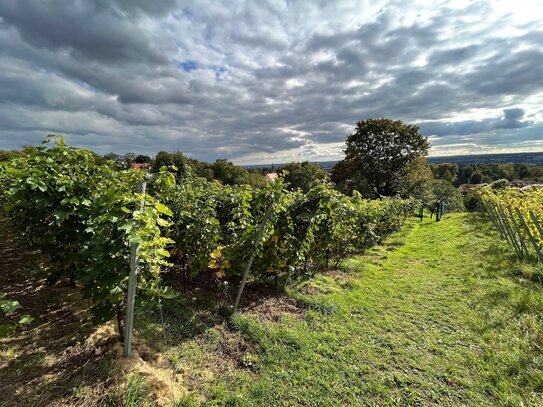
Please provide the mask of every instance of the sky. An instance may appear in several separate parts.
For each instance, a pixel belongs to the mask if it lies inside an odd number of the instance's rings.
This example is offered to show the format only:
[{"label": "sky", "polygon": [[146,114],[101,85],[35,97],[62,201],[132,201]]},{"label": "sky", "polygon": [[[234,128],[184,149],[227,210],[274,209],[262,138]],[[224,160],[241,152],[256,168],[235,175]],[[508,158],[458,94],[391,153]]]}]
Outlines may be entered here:
[{"label": "sky", "polygon": [[192,157],[209,161],[224,157],[240,165],[341,159],[345,141],[359,119],[386,117],[417,125],[432,144],[430,156],[531,151],[543,151],[543,0],[443,1],[337,1],[100,0],[0,0],[0,150],[40,143],[48,133],[64,133],[68,143],[104,154],[109,152],[155,154],[161,150],[180,150]]}]

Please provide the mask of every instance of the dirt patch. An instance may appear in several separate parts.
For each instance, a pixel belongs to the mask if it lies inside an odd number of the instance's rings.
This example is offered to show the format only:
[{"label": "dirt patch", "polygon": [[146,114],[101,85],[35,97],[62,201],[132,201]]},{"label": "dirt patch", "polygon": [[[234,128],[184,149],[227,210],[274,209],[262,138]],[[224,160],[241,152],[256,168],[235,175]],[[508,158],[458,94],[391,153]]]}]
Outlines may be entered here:
[{"label": "dirt patch", "polygon": [[347,280],[352,278],[352,276],[348,273],[344,271],[332,269],[326,271],[326,272],[322,274],[329,277],[337,281]]},{"label": "dirt patch", "polygon": [[221,359],[228,359],[234,364],[236,368],[241,368],[248,369],[252,371],[256,371],[256,365],[251,357],[257,353],[258,349],[257,345],[244,339],[239,333],[230,332],[223,329],[223,338],[218,349],[221,355]]},{"label": "dirt patch", "polygon": [[[204,273],[189,280],[183,280],[177,273],[166,273],[165,281],[188,299],[201,300],[212,309],[222,305],[231,306],[237,294],[239,283],[238,279],[231,279],[227,281],[228,285],[228,290],[221,289],[219,280],[214,277],[212,273]],[[266,284],[249,281],[246,285],[241,298],[239,306],[239,311],[253,314],[257,314],[264,319],[273,320],[271,313],[285,313],[298,314],[303,311],[298,308],[293,300],[281,293],[279,293],[272,287]]]},{"label": "dirt patch", "polygon": [[35,250],[29,250],[23,238],[14,233],[6,219],[0,219],[0,287],[6,298],[17,300],[21,305],[20,314],[28,314],[35,319],[30,325],[17,328],[14,334],[6,338],[0,338],[0,388],[2,392],[2,406],[38,405],[58,406],[73,405],[95,405],[106,394],[111,383],[108,373],[111,359],[104,353],[98,354],[89,351],[84,341],[95,329],[91,324],[87,301],[82,299],[78,289],[73,289],[62,283],[52,286],[48,285],[40,272],[51,266],[45,257]]},{"label": "dirt patch", "polygon": [[146,390],[146,394],[145,398],[146,402],[161,406],[171,405],[171,401],[179,398],[186,394],[186,390],[176,381],[174,384],[174,376],[170,369],[165,369],[154,363],[157,361],[158,355],[154,352],[144,343],[136,338],[134,338],[132,344],[131,353],[128,358],[123,358],[123,347],[121,343],[117,342],[110,351],[114,356],[114,367],[111,372],[113,377],[123,380],[127,374],[133,374],[141,377],[145,380]]},{"label": "dirt patch", "polygon": [[286,314],[291,315],[302,315],[305,311],[304,309],[299,307],[293,300],[285,296],[281,296],[275,297],[266,298],[258,302],[246,306],[243,310],[246,313],[255,315],[262,319],[277,322]]},{"label": "dirt patch", "polygon": [[[313,280],[309,280],[303,283],[298,289],[299,293],[306,295],[313,295],[328,294],[338,289],[343,288],[347,284],[353,280],[353,276],[346,272],[339,270],[334,269],[330,269],[322,273],[322,276],[334,281],[324,283],[317,281]],[[339,283],[337,287],[334,287],[335,283]]]}]

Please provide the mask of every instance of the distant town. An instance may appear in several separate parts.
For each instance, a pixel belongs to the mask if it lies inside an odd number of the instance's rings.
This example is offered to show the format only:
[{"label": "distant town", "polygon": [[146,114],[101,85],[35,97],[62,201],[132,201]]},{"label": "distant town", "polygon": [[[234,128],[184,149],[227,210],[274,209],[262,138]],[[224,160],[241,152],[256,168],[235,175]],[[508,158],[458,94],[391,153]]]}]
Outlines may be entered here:
[{"label": "distant town", "polygon": [[[427,157],[428,162],[433,164],[452,163],[457,164],[460,166],[478,164],[504,164],[509,163],[516,164],[543,165],[543,152],[524,152],[520,153],[487,154],[471,155],[439,156]],[[243,165],[242,167],[253,169],[268,169],[273,170],[281,167],[286,163],[273,163],[271,164],[265,164]],[[328,171],[334,167],[337,161],[318,161],[311,163],[318,165]]]}]

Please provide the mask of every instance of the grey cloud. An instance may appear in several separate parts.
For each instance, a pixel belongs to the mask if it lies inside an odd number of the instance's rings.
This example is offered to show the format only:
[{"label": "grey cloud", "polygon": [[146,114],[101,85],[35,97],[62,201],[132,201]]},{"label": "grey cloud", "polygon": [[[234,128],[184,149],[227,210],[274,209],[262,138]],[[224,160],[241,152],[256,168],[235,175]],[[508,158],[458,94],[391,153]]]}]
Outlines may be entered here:
[{"label": "grey cloud", "polygon": [[477,92],[483,95],[495,96],[500,95],[514,95],[535,93],[543,88],[543,49],[528,49],[520,51],[514,52],[502,50],[491,57],[487,58],[478,68],[458,78],[460,84],[473,92]]},{"label": "grey cloud", "polygon": [[105,9],[113,9],[118,13],[124,14],[125,13],[129,13],[135,16],[149,15],[154,16],[162,16],[176,10],[179,5],[179,1],[175,0],[155,0],[151,1],[145,0],[98,0],[96,4]]},{"label": "grey cloud", "polygon": [[462,47],[450,49],[448,50],[438,51],[432,54],[429,63],[436,66],[443,65],[456,65],[465,61],[475,56],[480,48],[478,45],[470,45]]},{"label": "grey cloud", "polygon": [[45,2],[37,1],[27,1],[8,0],[0,2],[0,14],[4,22],[17,29],[24,39],[34,46],[54,48],[60,51],[66,50],[73,53],[77,56],[106,63],[121,61],[141,61],[153,64],[164,64],[168,62],[167,57],[159,51],[157,44],[152,44],[145,31],[134,33],[134,24],[118,13],[114,13],[110,10],[99,7],[91,1],[74,3],[57,0]]},{"label": "grey cloud", "polygon": [[530,125],[530,122],[522,122],[521,119],[525,116],[525,111],[520,108],[512,108],[508,109],[504,109],[504,117],[495,124],[495,128],[509,129],[526,127]]},{"label": "grey cloud", "polygon": [[418,124],[423,134],[428,135],[446,136],[453,135],[475,135],[491,131],[497,129],[516,129],[530,126],[532,123],[529,121],[521,121],[525,114],[524,110],[520,108],[503,109],[503,116],[499,118],[486,119],[482,120],[470,120],[450,122],[423,122]]}]

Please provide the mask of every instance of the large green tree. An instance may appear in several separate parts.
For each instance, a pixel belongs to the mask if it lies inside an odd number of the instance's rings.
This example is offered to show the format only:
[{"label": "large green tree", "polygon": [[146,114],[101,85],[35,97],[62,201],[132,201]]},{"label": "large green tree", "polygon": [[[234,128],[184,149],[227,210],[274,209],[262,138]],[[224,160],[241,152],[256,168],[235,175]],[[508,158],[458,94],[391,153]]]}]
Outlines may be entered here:
[{"label": "large green tree", "polygon": [[418,157],[411,162],[406,166],[406,170],[402,178],[402,196],[417,199],[419,202],[424,203],[432,199],[432,184],[434,179],[432,171],[429,166],[425,157]]},{"label": "large green tree", "polygon": [[318,165],[306,161],[301,163],[296,162],[288,163],[281,167],[279,173],[284,176],[285,181],[289,189],[293,190],[300,189],[306,192],[310,190],[317,180],[324,180],[326,177],[326,172]]},{"label": "large green tree", "polygon": [[220,180],[223,184],[228,185],[242,184],[246,183],[245,180],[247,174],[247,170],[230,162],[225,159],[218,159],[211,165],[214,175],[215,179]]},{"label": "large green tree", "polygon": [[172,152],[160,151],[155,157],[152,167],[152,172],[158,173],[162,167],[168,167],[172,166],[177,168],[176,175],[178,178],[183,176],[185,172],[186,158],[181,151]]},{"label": "large green tree", "polygon": [[392,196],[402,192],[402,177],[405,173],[408,165],[416,159],[427,154],[429,147],[429,142],[420,132],[418,126],[406,124],[401,121],[396,121],[389,119],[381,118],[379,119],[369,119],[357,122],[355,132],[348,137],[346,142],[345,159],[339,163],[340,167],[348,171],[342,171],[342,177],[348,177],[344,180],[337,179],[333,180],[343,182],[350,180],[353,185],[365,185],[368,191],[359,191],[367,195],[374,196]]}]

